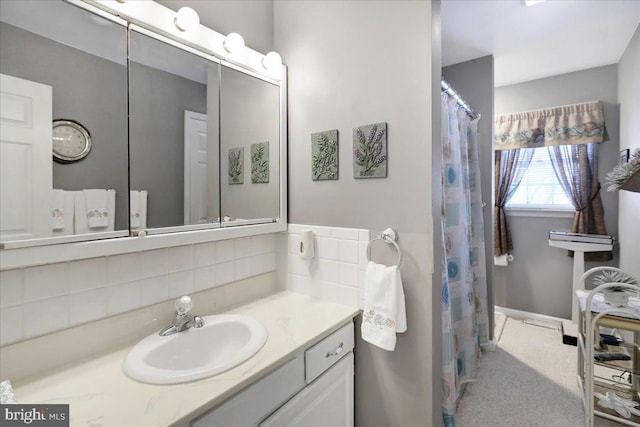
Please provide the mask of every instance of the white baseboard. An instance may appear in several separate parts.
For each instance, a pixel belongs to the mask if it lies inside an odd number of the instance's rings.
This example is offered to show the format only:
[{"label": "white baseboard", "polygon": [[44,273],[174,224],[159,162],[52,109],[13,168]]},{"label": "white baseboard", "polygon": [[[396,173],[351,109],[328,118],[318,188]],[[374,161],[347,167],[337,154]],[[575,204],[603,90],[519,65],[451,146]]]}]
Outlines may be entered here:
[{"label": "white baseboard", "polygon": [[495,306],[495,312],[504,314],[512,318],[523,320],[543,321],[544,322],[557,323],[559,327],[559,325],[564,321],[569,320],[542,314],[528,312],[499,306]]}]

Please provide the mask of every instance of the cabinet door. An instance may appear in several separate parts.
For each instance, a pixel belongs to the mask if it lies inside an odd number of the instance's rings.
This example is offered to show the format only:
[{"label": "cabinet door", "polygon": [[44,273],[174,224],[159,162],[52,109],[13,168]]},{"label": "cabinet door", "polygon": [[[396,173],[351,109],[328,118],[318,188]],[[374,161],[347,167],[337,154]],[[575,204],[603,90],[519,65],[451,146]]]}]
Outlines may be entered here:
[{"label": "cabinet door", "polygon": [[354,403],[354,360],[353,353],[350,353],[339,362],[299,393],[272,415],[260,424],[260,427],[302,426],[309,427],[350,427],[354,425],[353,407]]}]

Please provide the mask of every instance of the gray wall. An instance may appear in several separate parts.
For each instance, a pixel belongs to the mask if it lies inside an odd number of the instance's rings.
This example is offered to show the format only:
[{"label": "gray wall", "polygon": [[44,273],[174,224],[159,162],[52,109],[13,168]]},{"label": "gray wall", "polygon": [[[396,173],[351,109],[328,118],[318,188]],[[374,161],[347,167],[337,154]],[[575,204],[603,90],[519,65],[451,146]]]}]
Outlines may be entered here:
[{"label": "gray wall", "polygon": [[443,76],[469,105],[473,108],[475,112],[481,114],[481,118],[478,124],[478,143],[482,197],[486,205],[483,211],[486,264],[487,289],[490,338],[493,338],[493,257],[493,178],[493,133],[494,111],[494,57],[490,55],[443,68],[442,72]]},{"label": "gray wall", "polygon": [[[130,173],[131,190],[148,190],[147,213],[147,228],[184,225],[184,110],[207,114],[207,86],[175,75],[139,64],[132,61],[130,65]],[[209,113],[217,120],[218,115],[216,111]]]},{"label": "gray wall", "polygon": [[[127,110],[127,74],[126,67],[53,41],[4,23],[0,23],[0,72],[5,74],[53,86],[53,119],[71,119],[79,122],[90,132],[92,139],[92,151],[84,160],[70,164],[53,163],[53,187],[68,190],[80,190],[90,188],[116,189],[116,207],[115,230],[128,230],[128,205]],[[122,50],[122,60],[126,61],[126,52]],[[122,39],[126,38],[124,26],[122,27]],[[95,25],[96,32],[103,27]]]},{"label": "gray wall", "polygon": [[[514,244],[514,261],[506,267],[494,267],[494,293],[496,305],[531,312],[566,318],[571,317],[572,272],[573,259],[568,257],[566,251],[548,246],[547,236],[550,230],[570,230],[573,221],[569,218],[516,217],[507,213]],[[617,65],[605,66],[497,88],[495,92],[495,111],[496,115],[598,100],[603,102],[605,118],[610,140],[598,146],[598,173],[600,182],[604,184],[604,176],[618,163],[619,141],[619,110],[617,102]],[[618,237],[618,194],[602,190],[601,195],[605,210],[605,225],[609,235]],[[586,263],[586,269],[603,263]],[[617,256],[610,264],[617,264]]]},{"label": "gray wall", "polygon": [[[628,148],[632,151],[640,147],[640,26],[638,26],[618,65],[618,101],[620,105],[620,149]],[[619,191],[619,223],[620,267],[636,277],[640,278],[640,227],[638,227],[638,213],[640,213],[640,194],[627,191]]]},{"label": "gray wall", "polygon": [[[396,227],[404,257],[401,271],[407,303],[408,331],[399,335],[396,351],[387,352],[357,339],[356,350],[356,424],[360,426],[409,426],[441,424],[439,356],[440,347],[436,342],[439,335],[440,297],[439,286],[432,287],[431,261],[433,248],[431,143],[432,133],[432,17],[432,2],[398,1],[324,1],[304,2],[276,1],[274,5],[275,31],[274,42],[289,68],[288,94],[289,180],[289,219],[293,223],[369,228],[375,236],[387,227]],[[387,123],[388,139],[388,177],[384,179],[353,179],[352,127],[383,121]],[[310,133],[337,128],[339,132],[339,181],[312,181]],[[374,245],[372,257],[379,262],[395,263],[395,255],[383,245]],[[438,56],[434,79],[439,81],[440,61]],[[439,108],[435,124],[439,127]]]},{"label": "gray wall", "polygon": [[274,23],[273,0],[219,0],[213,1],[191,0],[158,0],[158,2],[174,10],[184,6],[191,7],[199,13],[201,23],[219,33],[226,35],[232,32],[241,33],[247,46],[262,53],[266,53],[273,50],[274,30]]}]

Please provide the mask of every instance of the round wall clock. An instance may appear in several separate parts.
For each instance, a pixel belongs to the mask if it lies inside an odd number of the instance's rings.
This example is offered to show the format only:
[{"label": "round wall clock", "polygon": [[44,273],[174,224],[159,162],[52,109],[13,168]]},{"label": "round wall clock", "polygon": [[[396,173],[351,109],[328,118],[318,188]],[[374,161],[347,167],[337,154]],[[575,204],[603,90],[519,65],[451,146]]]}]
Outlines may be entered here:
[{"label": "round wall clock", "polygon": [[69,163],[78,161],[86,157],[89,153],[91,149],[91,138],[87,129],[78,122],[71,120],[62,119],[53,121],[52,139],[53,159],[61,163]]}]

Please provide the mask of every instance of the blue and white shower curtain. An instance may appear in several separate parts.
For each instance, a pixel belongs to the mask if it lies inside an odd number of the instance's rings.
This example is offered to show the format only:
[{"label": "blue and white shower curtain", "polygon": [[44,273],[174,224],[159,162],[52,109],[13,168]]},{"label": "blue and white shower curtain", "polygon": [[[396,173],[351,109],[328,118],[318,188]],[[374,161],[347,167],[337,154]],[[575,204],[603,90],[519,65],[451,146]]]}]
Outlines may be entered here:
[{"label": "blue and white shower curtain", "polygon": [[442,245],[443,249],[442,284],[443,405],[443,418],[446,427],[455,427],[455,413],[461,385],[474,379],[480,355],[480,344],[489,341],[484,235],[478,154],[478,119],[471,119],[464,110],[457,107],[454,99],[442,93]]}]

